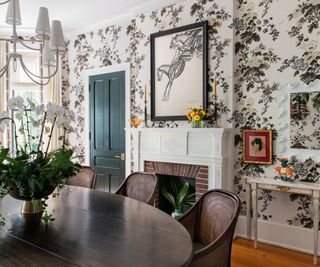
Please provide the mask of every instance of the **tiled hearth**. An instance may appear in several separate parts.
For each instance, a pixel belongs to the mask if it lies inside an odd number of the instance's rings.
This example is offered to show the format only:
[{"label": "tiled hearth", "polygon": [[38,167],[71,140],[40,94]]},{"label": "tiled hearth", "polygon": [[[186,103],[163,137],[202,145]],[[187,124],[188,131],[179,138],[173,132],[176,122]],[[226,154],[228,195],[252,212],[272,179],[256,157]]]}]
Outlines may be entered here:
[{"label": "tiled hearth", "polygon": [[[208,168],[207,166],[188,164],[182,164],[165,162],[145,161],[144,166],[144,171],[151,172],[163,175],[167,175],[181,177],[195,178],[195,185],[196,199],[199,199],[202,194],[208,190]],[[156,205],[157,207],[157,200]]]}]

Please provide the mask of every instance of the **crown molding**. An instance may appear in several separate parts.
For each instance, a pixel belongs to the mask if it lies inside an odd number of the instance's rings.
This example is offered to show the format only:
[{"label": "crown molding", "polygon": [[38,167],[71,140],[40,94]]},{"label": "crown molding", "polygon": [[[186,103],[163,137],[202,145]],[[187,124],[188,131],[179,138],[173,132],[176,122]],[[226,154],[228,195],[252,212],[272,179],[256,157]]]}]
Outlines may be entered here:
[{"label": "crown molding", "polygon": [[69,39],[83,33],[86,33],[94,30],[103,28],[107,25],[111,25],[120,24],[133,18],[131,13],[125,13],[125,14],[108,19],[104,20],[100,22],[88,25],[78,27],[76,26],[72,27],[64,28],[64,33],[66,38]]},{"label": "crown molding", "polygon": [[131,6],[133,7],[128,8],[129,12],[133,14],[135,16],[137,16],[141,14],[155,10],[159,8],[160,8],[173,5],[187,1],[185,0],[157,0],[148,3],[144,3],[139,5]]},{"label": "crown molding", "polygon": [[123,24],[121,23],[127,22],[142,14],[150,12],[159,8],[169,6],[187,1],[185,0],[157,0],[150,3],[146,3],[139,5],[133,6],[128,8],[127,12],[121,15],[101,21],[101,22],[83,26],[77,26],[65,28],[64,29],[65,36],[69,39],[76,36],[80,34],[89,32],[93,30],[100,29],[108,25]]}]

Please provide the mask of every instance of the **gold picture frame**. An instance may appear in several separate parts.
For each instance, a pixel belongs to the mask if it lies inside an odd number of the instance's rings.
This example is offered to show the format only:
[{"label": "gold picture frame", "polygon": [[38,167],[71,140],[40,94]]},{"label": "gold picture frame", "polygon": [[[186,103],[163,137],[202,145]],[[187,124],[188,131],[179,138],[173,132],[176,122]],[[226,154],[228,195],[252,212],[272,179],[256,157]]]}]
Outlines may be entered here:
[{"label": "gold picture frame", "polygon": [[259,130],[247,129],[243,131],[243,162],[248,163],[270,165],[273,163],[272,135],[272,130]]}]

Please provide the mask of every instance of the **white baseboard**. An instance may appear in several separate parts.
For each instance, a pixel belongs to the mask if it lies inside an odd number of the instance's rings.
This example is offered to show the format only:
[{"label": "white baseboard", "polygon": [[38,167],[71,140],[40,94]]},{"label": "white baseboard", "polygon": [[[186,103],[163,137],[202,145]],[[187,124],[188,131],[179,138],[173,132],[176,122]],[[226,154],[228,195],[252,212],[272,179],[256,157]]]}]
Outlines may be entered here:
[{"label": "white baseboard", "polygon": [[[258,220],[258,241],[264,243],[294,250],[306,253],[313,254],[313,229],[308,229],[301,227],[287,225],[268,221]],[[235,232],[235,235],[239,237],[247,238],[246,217],[244,216],[239,216],[239,218]],[[253,228],[251,222],[251,232],[250,237],[253,241]],[[318,241],[318,256],[319,254],[319,243]]]}]

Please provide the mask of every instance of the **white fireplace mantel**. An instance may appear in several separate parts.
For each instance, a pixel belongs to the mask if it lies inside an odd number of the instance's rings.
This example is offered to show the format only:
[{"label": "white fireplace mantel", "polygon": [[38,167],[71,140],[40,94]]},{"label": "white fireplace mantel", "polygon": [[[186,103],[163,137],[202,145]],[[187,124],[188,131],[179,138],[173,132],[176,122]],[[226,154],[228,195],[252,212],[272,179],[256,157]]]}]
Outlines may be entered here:
[{"label": "white fireplace mantel", "polygon": [[144,171],[144,161],[170,162],[174,163],[203,165],[208,166],[208,175],[209,189],[218,188],[222,188],[231,190],[233,163],[233,155],[232,151],[233,145],[233,130],[230,128],[130,128],[131,133],[133,164],[133,171]]}]

